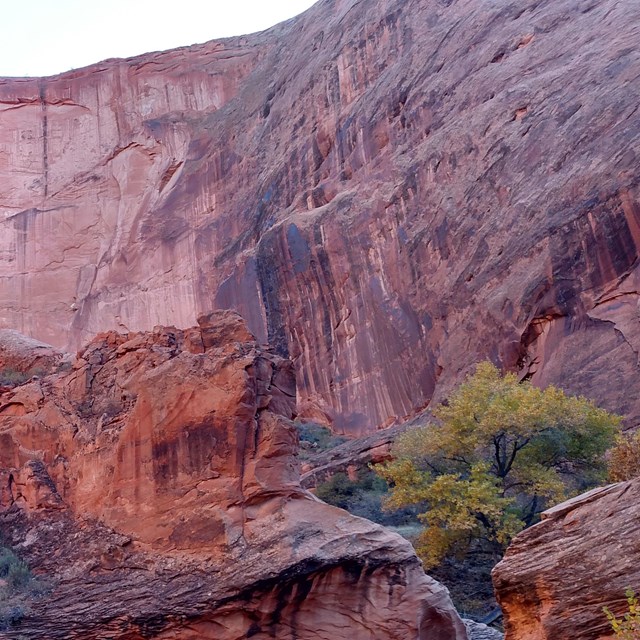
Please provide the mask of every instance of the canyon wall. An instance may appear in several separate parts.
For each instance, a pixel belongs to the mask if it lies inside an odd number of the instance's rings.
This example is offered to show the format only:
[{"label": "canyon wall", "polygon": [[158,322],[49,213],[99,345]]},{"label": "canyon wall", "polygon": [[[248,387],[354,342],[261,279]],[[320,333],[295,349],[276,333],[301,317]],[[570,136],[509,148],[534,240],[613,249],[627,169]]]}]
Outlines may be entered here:
[{"label": "canyon wall", "polygon": [[609,0],[321,0],[305,14],[262,33],[123,60],[113,60],[46,79],[0,79],[0,325],[70,350],[100,330],[134,331],[165,323],[189,327],[199,313],[214,308],[237,308],[256,336],[296,363],[300,416],[332,423],[337,431],[359,435],[402,420],[445,394],[476,361],[488,358],[542,384],[557,383],[624,414],[631,426],[639,421],[640,400],[625,390],[640,382],[638,311],[640,203],[638,86],[640,82],[640,5]]},{"label": "canyon wall", "polygon": [[[12,592],[3,589],[0,616],[0,637],[36,640],[241,640],[246,638],[292,640],[466,640],[466,632],[443,586],[426,576],[409,542],[377,525],[319,501],[300,487],[297,459],[297,432],[290,420],[295,407],[295,382],[290,362],[260,347],[237,314],[227,311],[200,317],[198,326],[185,330],[158,326],[153,332],[120,334],[114,331],[98,335],[70,364],[0,394],[0,524],[4,545],[11,545],[43,581],[38,593],[7,613]],[[6,353],[17,350],[0,337]]]}]

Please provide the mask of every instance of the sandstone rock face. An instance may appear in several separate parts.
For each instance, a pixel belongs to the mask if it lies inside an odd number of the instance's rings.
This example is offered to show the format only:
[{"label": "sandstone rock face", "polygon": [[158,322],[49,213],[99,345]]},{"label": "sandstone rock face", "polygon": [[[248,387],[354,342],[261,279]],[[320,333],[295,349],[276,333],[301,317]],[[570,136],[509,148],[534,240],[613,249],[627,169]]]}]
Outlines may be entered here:
[{"label": "sandstone rock face", "polygon": [[496,0],[488,4],[470,0],[322,0],[305,14],[263,33],[97,65],[46,79],[0,79],[0,323],[61,347],[75,348],[99,330],[148,330],[156,323],[190,326],[201,309],[236,308],[246,318],[253,333],[296,362],[301,415],[334,424],[337,431],[361,434],[414,413],[447,391],[474,362],[488,357],[505,368],[519,367],[538,383],[556,382],[625,414],[632,425],[640,418],[640,400],[624,390],[639,383],[638,245],[640,241],[639,114],[637,106],[640,64],[637,48],[640,4],[610,0]]},{"label": "sandstone rock face", "polygon": [[602,610],[605,605],[620,618],[628,609],[624,594],[628,586],[638,590],[640,571],[635,560],[640,552],[638,529],[640,525],[640,478],[591,491],[543,513],[543,521],[518,535],[493,573],[496,595],[504,613],[506,640],[596,640],[613,637],[613,632]]},{"label": "sandstone rock face", "polygon": [[159,327],[148,333],[102,333],[79,353],[70,370],[35,379],[0,396],[0,528],[4,537],[51,585],[51,594],[34,602],[7,637],[49,640],[144,640],[336,639],[465,640],[467,636],[444,587],[425,575],[408,542],[380,527],[320,502],[300,487],[297,460],[297,433],[291,421],[295,405],[295,384],[291,362],[260,348],[237,314],[227,311],[200,317],[197,328],[183,330]]}]

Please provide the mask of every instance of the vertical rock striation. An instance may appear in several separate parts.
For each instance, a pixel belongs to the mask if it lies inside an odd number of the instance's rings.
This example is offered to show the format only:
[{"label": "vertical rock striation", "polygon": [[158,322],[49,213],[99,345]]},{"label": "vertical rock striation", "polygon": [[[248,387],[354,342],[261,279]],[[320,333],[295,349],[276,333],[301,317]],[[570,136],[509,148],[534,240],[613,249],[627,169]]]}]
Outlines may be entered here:
[{"label": "vertical rock striation", "polygon": [[488,4],[470,0],[322,0],[306,13],[260,34],[104,63],[50,78],[0,80],[0,324],[62,347],[77,347],[99,330],[146,330],[159,323],[189,326],[201,310],[214,307],[239,309],[256,336],[296,362],[301,415],[334,424],[336,430],[358,435],[411,415],[445,393],[474,362],[488,357],[505,368],[517,367],[540,383],[557,382],[626,415],[631,425],[640,417],[640,402],[622,390],[639,382],[638,279],[639,205],[638,5],[614,0],[497,0]]}]

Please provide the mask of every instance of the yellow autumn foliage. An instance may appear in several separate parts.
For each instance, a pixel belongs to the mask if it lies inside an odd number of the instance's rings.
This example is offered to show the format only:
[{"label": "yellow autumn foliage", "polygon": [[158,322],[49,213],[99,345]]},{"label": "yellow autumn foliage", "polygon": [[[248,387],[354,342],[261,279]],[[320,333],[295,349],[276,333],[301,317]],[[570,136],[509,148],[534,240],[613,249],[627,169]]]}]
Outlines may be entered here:
[{"label": "yellow autumn foliage", "polygon": [[425,528],[417,543],[417,549],[427,567],[435,566],[447,555],[465,553],[474,542],[481,541],[499,555],[517,532],[534,522],[540,511],[578,491],[594,486],[606,477],[604,455],[619,431],[620,418],[601,409],[585,398],[569,396],[555,387],[539,389],[527,382],[519,382],[515,374],[502,375],[491,363],[483,362],[448,399],[433,412],[438,422],[408,432],[395,444],[393,461],[376,468],[392,487],[387,503],[389,509],[421,504],[425,509],[420,518]]}]

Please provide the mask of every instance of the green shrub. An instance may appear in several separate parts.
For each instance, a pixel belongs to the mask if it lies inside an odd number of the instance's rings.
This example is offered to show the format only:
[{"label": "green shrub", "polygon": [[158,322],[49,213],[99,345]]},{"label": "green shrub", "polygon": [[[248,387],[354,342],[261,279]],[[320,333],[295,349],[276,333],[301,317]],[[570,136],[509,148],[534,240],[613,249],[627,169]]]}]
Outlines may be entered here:
[{"label": "green shrub", "polygon": [[46,372],[41,368],[34,368],[27,371],[20,371],[10,367],[6,367],[0,370],[0,386],[8,386],[13,387],[21,385],[25,383],[35,376],[43,376]]},{"label": "green shrub", "polygon": [[5,631],[14,627],[24,616],[29,611],[30,603],[33,599],[45,595],[48,591],[47,585],[41,580],[34,577],[26,563],[22,560],[10,549],[6,547],[0,547],[0,631]]},{"label": "green shrub", "polygon": [[22,384],[28,380],[30,376],[26,373],[7,367],[0,370],[0,386],[17,386]]},{"label": "green shrub", "polygon": [[353,481],[344,473],[340,472],[335,474],[327,481],[318,485],[315,492],[318,497],[329,504],[344,509],[353,515],[365,518],[377,523],[387,526],[399,527],[416,524],[416,510],[409,508],[387,511],[383,507],[383,503],[388,494],[389,488],[385,480],[369,469],[365,468],[359,471],[357,480]]},{"label": "green shrub", "polygon": [[332,433],[330,429],[317,423],[296,421],[295,425],[298,431],[300,443],[300,457],[304,459],[311,454],[320,453],[331,449],[349,440],[342,436],[337,436]]},{"label": "green shrub", "polygon": [[0,551],[0,577],[6,581],[8,587],[13,590],[21,589],[27,586],[31,579],[31,573],[26,563],[17,557],[13,551],[8,548],[2,548]]},{"label": "green shrub", "polygon": [[22,605],[6,603],[0,599],[0,631],[5,631],[10,629],[16,625],[25,616],[25,610]]},{"label": "green shrub", "polygon": [[56,369],[56,373],[66,373],[72,370],[73,366],[71,360],[63,360],[63,361],[59,363]]}]

